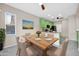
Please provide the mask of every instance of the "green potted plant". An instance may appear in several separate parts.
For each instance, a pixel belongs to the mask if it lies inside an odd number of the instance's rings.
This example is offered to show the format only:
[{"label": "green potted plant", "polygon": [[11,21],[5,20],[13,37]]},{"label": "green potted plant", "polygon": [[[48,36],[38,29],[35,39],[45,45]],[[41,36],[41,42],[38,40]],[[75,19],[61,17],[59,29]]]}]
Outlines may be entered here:
[{"label": "green potted plant", "polygon": [[4,49],[3,48],[5,37],[5,29],[1,28],[0,29],[0,50]]}]

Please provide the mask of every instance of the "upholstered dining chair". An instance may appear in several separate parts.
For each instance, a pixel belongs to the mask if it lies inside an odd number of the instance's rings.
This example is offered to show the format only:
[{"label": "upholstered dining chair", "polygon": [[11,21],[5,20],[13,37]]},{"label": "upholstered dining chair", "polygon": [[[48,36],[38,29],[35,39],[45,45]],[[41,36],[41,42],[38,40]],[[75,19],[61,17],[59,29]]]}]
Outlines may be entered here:
[{"label": "upholstered dining chair", "polygon": [[47,52],[47,55],[50,56],[65,56],[67,47],[68,41],[69,40],[65,40],[62,44],[60,48],[58,48],[54,46],[50,47]]},{"label": "upholstered dining chair", "polygon": [[[27,40],[25,42],[21,42],[19,41],[20,39],[18,36],[17,39],[17,44],[18,48],[17,53],[16,55],[21,56],[38,56],[42,55],[39,50],[39,49],[35,47],[35,46],[30,44]],[[23,38],[21,38],[21,39],[22,39]]]},{"label": "upholstered dining chair", "polygon": [[28,41],[23,42],[22,43],[20,39],[22,38],[18,37],[16,38],[17,42],[17,55],[20,55],[18,56],[22,55],[26,55],[26,51],[25,53],[27,47],[31,45],[27,42]]}]

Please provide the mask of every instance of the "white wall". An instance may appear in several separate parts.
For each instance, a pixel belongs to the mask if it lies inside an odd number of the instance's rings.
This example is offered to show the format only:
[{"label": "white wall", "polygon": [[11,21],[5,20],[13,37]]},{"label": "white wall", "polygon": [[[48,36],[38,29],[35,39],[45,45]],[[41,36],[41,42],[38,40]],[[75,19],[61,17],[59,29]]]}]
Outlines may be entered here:
[{"label": "white wall", "polygon": [[68,28],[68,19],[64,19],[62,22],[62,33],[67,39],[68,37],[68,33],[69,35],[68,31],[69,33]]},{"label": "white wall", "polygon": [[79,31],[79,16],[76,16],[76,31]]},{"label": "white wall", "polygon": [[76,41],[76,17],[74,16],[70,16],[68,19],[68,24],[69,36],[69,40],[72,40]]},{"label": "white wall", "polygon": [[56,23],[57,31],[58,32],[62,32],[62,23]]},{"label": "white wall", "polygon": [[61,34],[67,38],[68,38],[68,19],[63,19],[63,21],[61,22],[56,23],[57,31],[57,32],[61,32]]}]

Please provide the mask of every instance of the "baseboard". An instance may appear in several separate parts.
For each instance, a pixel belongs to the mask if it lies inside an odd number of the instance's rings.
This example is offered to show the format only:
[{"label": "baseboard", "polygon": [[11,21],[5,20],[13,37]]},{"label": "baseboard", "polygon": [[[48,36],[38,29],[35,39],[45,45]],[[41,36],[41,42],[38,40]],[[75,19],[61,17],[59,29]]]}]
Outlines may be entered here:
[{"label": "baseboard", "polygon": [[6,48],[11,47],[17,45],[17,43],[15,44],[10,45],[3,47]]}]

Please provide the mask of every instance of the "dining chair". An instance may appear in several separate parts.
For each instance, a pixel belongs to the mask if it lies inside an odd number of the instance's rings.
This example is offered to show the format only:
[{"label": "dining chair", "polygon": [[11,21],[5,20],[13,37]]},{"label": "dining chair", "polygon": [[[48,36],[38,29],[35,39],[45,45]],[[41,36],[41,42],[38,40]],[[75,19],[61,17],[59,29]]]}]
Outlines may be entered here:
[{"label": "dining chair", "polygon": [[22,55],[26,55],[26,51],[25,53],[27,47],[29,47],[31,45],[27,43],[28,42],[24,43],[19,41],[20,39],[18,36],[16,40],[17,40],[17,55],[21,56]]},{"label": "dining chair", "polygon": [[58,48],[54,46],[53,46],[48,49],[47,54],[49,56],[65,56],[67,47],[68,41],[69,40],[65,40],[61,45],[62,46]]},{"label": "dining chair", "polygon": [[42,55],[37,47],[31,44],[29,44],[31,43],[27,41],[27,38],[25,43],[19,42],[20,38],[18,36],[17,38],[17,45],[18,49],[17,50],[17,54],[15,55],[22,56],[38,56]]}]

